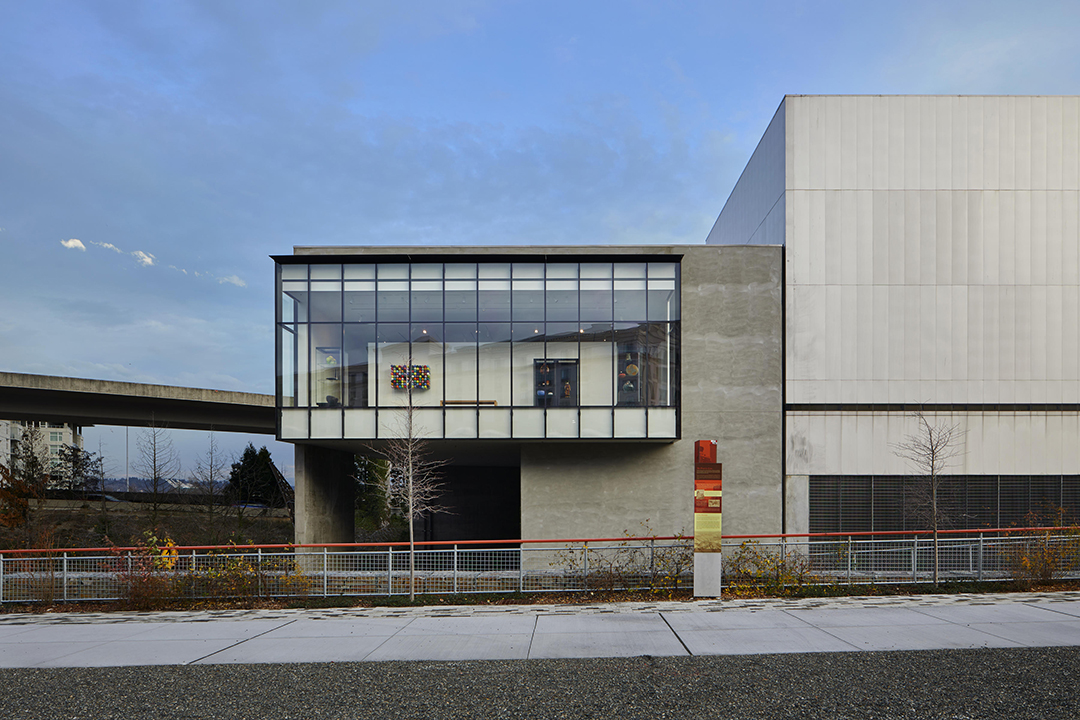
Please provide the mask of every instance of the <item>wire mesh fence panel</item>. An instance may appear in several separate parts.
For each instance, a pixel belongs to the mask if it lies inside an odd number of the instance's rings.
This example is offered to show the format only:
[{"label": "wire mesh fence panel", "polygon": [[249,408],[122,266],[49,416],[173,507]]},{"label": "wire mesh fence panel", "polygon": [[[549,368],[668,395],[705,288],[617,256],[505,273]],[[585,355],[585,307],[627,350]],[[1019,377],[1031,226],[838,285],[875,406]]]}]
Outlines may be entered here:
[{"label": "wire mesh fence panel", "polygon": [[625,542],[566,545],[559,547],[524,547],[523,552],[522,589],[527,592],[674,588],[690,585],[693,560],[692,546],[687,541],[659,542],[647,540],[629,539]]},{"label": "wire mesh fence panel", "polygon": [[[404,547],[313,548],[274,550],[253,547],[151,552],[144,548],[120,549],[105,554],[69,552],[0,553],[0,602],[9,603],[123,599],[136,605],[154,600],[370,595],[556,592],[683,588],[692,585],[693,551],[690,539],[662,540],[630,537],[623,541],[569,541],[501,547],[454,546],[418,547],[413,555]],[[928,582],[936,574],[941,581],[1018,579],[1028,583],[1080,577],[1080,531],[1017,530],[940,536],[937,543],[924,535],[760,538],[727,542],[723,548],[724,583],[729,586],[783,587],[791,585]]]},{"label": "wire mesh fence panel", "polygon": [[262,594],[268,597],[305,597],[311,594],[313,585],[313,577],[305,572],[293,553],[274,553],[262,555],[260,562],[260,574],[262,581]]},{"label": "wire mesh fence panel", "polygon": [[[361,595],[388,594],[388,568],[392,561],[385,551],[360,551],[358,552],[336,552],[328,555],[328,571],[334,580],[326,583],[328,594],[343,595]],[[321,587],[315,577],[311,577],[308,584],[321,592]]]},{"label": "wire mesh fence panel", "polygon": [[850,551],[852,555],[849,563],[845,562],[845,574],[850,563],[852,575],[852,580],[860,580],[896,582],[907,578],[911,568],[911,544],[886,540],[873,540],[852,543]]},{"label": "wire mesh fence panel", "polygon": [[580,547],[576,550],[569,546],[522,545],[520,562],[521,568],[520,586],[523,592],[552,592],[585,589],[583,574],[580,569],[580,561],[576,559],[575,553],[580,553]]},{"label": "wire mesh fence panel", "polygon": [[457,578],[458,593],[516,592],[519,588],[521,562],[520,551],[516,548],[510,549],[469,549],[460,551]]},{"label": "wire mesh fence panel", "polygon": [[117,574],[118,558],[107,556],[76,556],[68,559],[66,578],[66,592],[68,600],[107,600],[120,597],[121,589]]},{"label": "wire mesh fence panel", "polygon": [[58,559],[47,557],[25,557],[14,559],[5,559],[3,576],[4,584],[3,598],[7,602],[54,602],[58,599],[62,599],[63,592]]}]

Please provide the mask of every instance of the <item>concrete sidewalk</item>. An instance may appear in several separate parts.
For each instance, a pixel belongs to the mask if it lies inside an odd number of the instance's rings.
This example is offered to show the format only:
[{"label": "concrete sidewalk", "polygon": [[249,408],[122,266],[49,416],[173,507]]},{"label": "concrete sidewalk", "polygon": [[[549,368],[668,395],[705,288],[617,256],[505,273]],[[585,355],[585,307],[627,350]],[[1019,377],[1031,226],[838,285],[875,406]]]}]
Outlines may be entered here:
[{"label": "concrete sidewalk", "polygon": [[0,615],[0,667],[85,667],[250,663],[340,662],[403,660],[504,660],[513,659],[706,655],[1067,646],[1080,646],[1080,592],[981,595],[886,597],[791,600],[667,602],[582,605],[484,606],[88,614],[78,613]]}]

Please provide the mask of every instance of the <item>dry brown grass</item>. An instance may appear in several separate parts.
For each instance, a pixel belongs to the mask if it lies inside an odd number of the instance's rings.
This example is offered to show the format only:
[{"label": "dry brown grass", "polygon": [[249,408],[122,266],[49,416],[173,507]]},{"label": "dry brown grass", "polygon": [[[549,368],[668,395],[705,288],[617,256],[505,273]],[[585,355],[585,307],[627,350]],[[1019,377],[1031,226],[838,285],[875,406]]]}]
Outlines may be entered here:
[{"label": "dry brown grass", "polygon": [[[231,541],[240,544],[276,544],[293,542],[293,527],[288,518],[251,516],[239,526],[235,517],[198,508],[171,511],[159,509],[157,527],[152,527],[150,507],[142,508],[126,503],[110,503],[103,514],[100,503],[88,502],[69,509],[44,508],[32,510],[34,528],[49,529],[51,547],[105,547],[111,543],[123,546],[135,544],[146,530],[154,530],[158,536],[172,538],[177,545],[223,545]],[[24,547],[25,535],[20,528],[0,528],[0,549]]]}]

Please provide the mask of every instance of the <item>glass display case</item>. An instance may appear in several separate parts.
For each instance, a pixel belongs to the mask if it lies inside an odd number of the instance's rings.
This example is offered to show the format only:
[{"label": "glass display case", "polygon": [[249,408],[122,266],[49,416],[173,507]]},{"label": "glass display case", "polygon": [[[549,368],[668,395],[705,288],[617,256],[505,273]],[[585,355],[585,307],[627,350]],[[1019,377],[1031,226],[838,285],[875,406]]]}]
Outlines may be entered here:
[{"label": "glass display case", "polygon": [[314,395],[317,407],[340,407],[341,403],[341,351],[340,347],[316,347],[316,359],[315,376],[316,385]]},{"label": "glass display case", "polygon": [[616,385],[618,406],[642,406],[644,377],[641,371],[642,363],[642,354],[636,345],[619,345],[616,364],[617,370]]},{"label": "glass display case", "polygon": [[535,394],[534,407],[573,407],[577,406],[578,388],[578,360],[559,359],[535,359],[534,364],[534,378]]}]

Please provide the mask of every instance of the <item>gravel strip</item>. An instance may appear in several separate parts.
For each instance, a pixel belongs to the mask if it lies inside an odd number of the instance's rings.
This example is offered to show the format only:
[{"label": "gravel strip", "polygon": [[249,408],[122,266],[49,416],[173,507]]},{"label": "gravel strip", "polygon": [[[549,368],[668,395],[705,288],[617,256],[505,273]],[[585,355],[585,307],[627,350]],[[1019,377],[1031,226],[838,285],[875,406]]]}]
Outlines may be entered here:
[{"label": "gravel strip", "polygon": [[939,718],[960,719],[1073,718],[1080,712],[1080,648],[1042,648],[945,651],[572,660],[377,663],[0,670],[0,717],[16,719],[135,718],[173,719],[320,718],[615,718],[626,720],[659,718],[762,719],[799,718]]}]

